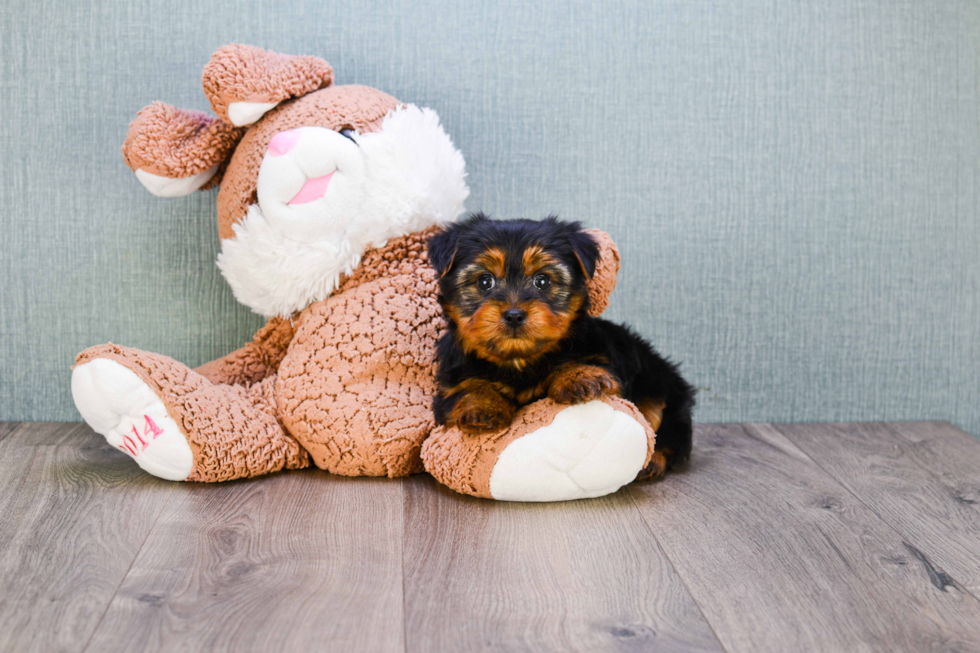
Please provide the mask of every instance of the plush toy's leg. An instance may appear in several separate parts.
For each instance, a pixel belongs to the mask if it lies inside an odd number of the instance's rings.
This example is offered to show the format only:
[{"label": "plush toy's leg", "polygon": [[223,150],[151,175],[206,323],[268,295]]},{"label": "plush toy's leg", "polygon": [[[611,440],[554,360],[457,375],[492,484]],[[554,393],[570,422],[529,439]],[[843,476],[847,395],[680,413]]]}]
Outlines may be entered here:
[{"label": "plush toy's leg", "polygon": [[216,384],[239,385],[247,386],[251,385],[275,374],[287,351],[289,345],[294,336],[294,330],[290,321],[274,316],[253,337],[252,341],[239,349],[216,360],[204,364],[193,370]]},{"label": "plush toy's leg", "polygon": [[559,501],[601,496],[612,493],[633,480],[650,461],[654,448],[654,431],[638,409],[630,403],[617,397],[605,397],[600,400],[572,406],[560,405],[546,399],[520,409],[508,430],[488,435],[466,436],[456,429],[437,428],[423,445],[422,456],[426,470],[442,483],[459,492],[481,497],[515,501]]},{"label": "plush toy's leg", "polygon": [[112,445],[129,455],[148,473],[170,480],[214,482],[261,475],[287,468],[301,468],[309,465],[308,455],[293,438],[284,432],[276,417],[275,375],[249,387],[213,384],[201,375],[168,357],[109,344],[91,348],[78,355],[72,376],[72,392],[75,403],[86,422]]}]

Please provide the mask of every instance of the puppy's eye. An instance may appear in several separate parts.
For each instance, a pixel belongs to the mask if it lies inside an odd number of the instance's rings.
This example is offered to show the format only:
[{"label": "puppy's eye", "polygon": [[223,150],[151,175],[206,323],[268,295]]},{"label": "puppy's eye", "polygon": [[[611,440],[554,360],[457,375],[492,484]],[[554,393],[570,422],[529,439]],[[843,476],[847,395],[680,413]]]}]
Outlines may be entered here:
[{"label": "puppy's eye", "polygon": [[490,274],[481,274],[477,281],[477,285],[479,289],[484,292],[488,292],[495,287],[495,278]]},{"label": "puppy's eye", "polygon": [[547,274],[537,274],[533,280],[533,284],[537,289],[542,290],[546,290],[550,287],[551,281]]}]

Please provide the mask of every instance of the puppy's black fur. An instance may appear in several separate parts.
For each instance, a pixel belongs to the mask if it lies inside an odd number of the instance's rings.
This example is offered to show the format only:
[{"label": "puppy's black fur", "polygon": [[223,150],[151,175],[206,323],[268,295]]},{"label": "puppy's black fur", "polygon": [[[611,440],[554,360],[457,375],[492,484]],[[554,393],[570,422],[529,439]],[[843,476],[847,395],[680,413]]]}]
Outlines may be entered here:
[{"label": "puppy's black fur", "polygon": [[658,429],[654,459],[640,477],[657,477],[670,467],[688,459],[691,449],[694,390],[681,376],[676,365],[662,357],[630,328],[588,315],[588,281],[594,273],[600,252],[594,240],[577,224],[550,217],[542,221],[521,220],[493,221],[480,213],[450,227],[428,240],[429,260],[440,276],[440,300],[450,326],[437,345],[439,395],[434,400],[435,418],[440,424],[454,425],[469,433],[497,431],[509,425],[517,408],[547,396],[561,403],[578,403],[615,393],[634,403]]}]

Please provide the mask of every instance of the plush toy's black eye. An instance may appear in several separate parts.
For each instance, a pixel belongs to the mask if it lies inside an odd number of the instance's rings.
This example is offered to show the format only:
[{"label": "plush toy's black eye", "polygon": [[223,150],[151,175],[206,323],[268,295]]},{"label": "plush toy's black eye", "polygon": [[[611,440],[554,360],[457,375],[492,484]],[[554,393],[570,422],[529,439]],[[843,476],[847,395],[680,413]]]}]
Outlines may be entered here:
[{"label": "plush toy's black eye", "polygon": [[480,290],[484,292],[488,292],[495,287],[495,278],[490,274],[481,274],[477,281],[477,285]]},{"label": "plush toy's black eye", "polygon": [[544,274],[539,274],[534,277],[533,282],[534,286],[538,289],[543,291],[548,289],[550,287],[551,281],[548,275]]}]

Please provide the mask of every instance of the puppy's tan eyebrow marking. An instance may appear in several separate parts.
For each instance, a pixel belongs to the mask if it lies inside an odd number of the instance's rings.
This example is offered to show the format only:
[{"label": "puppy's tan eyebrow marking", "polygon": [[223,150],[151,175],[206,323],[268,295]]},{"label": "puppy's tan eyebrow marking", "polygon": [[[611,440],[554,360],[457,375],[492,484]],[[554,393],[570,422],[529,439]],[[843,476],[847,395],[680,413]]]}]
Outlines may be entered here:
[{"label": "puppy's tan eyebrow marking", "polygon": [[557,265],[558,261],[550,254],[545,251],[541,246],[536,245],[532,245],[525,250],[522,258],[523,272],[525,277],[531,276],[545,267]]},{"label": "puppy's tan eyebrow marking", "polygon": [[506,257],[504,251],[495,247],[491,247],[476,257],[474,261],[485,268],[496,277],[500,278],[504,276]]},{"label": "puppy's tan eyebrow marking", "polygon": [[571,282],[572,277],[568,268],[563,262],[556,258],[539,245],[533,245],[525,250],[522,260],[522,272],[525,277],[531,277],[544,269],[548,269],[556,280],[562,283],[567,284]]}]

